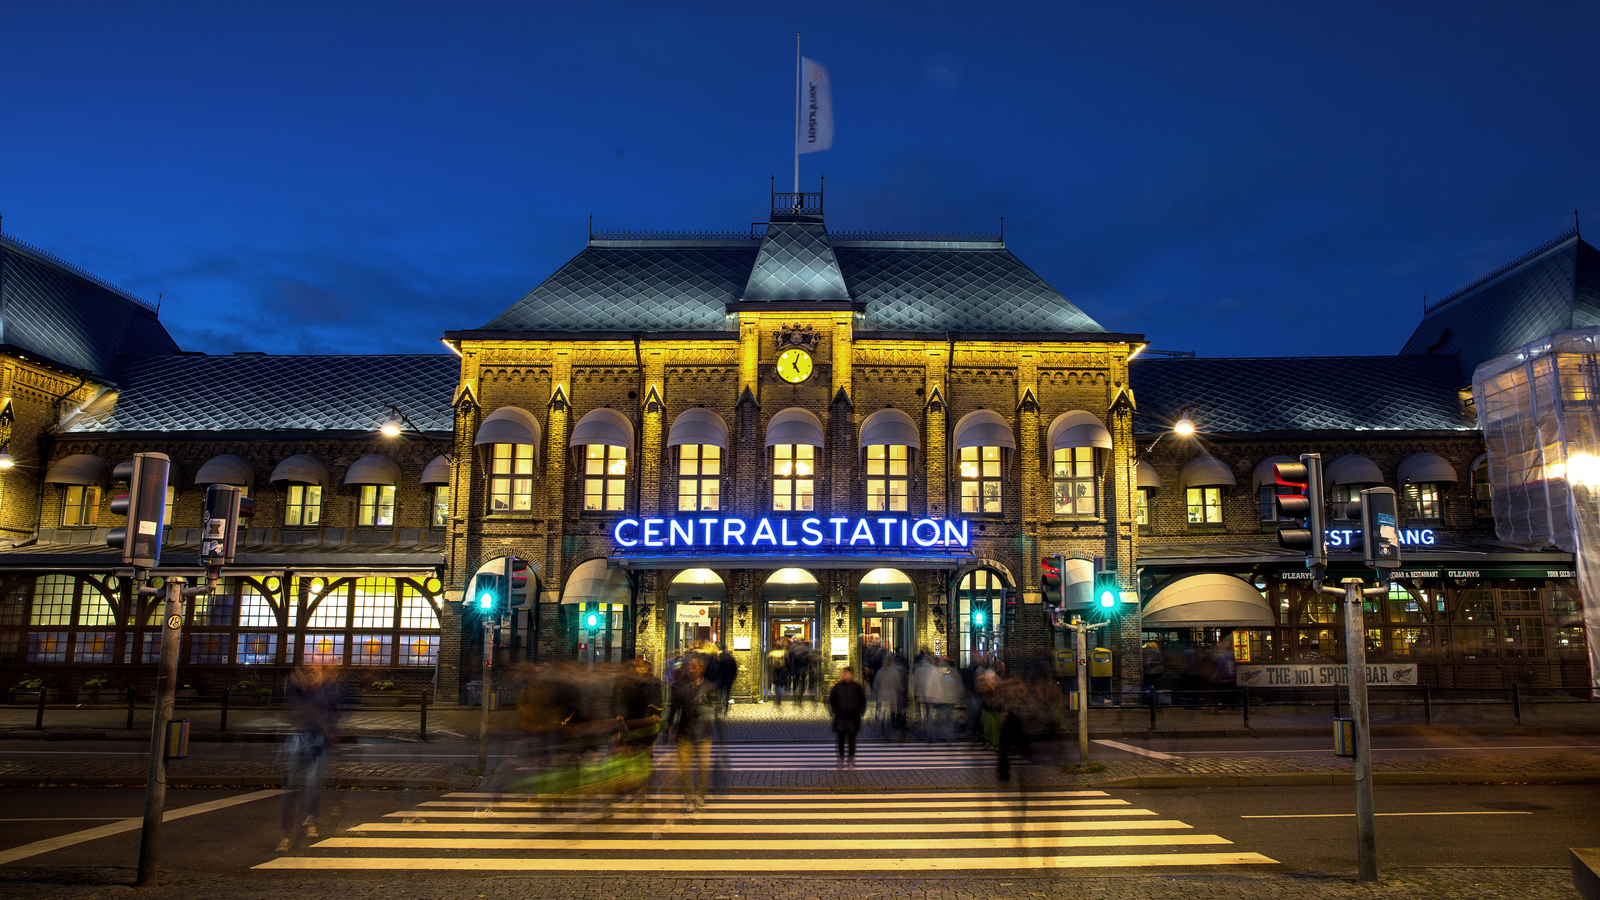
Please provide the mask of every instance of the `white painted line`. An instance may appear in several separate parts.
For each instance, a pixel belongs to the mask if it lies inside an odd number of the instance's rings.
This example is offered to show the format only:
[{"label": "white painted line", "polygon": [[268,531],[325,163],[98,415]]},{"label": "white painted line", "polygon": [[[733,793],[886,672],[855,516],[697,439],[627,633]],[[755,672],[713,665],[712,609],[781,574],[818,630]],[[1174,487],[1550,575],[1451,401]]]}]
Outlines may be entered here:
[{"label": "white painted line", "polygon": [[[143,816],[121,820],[114,823],[39,841],[0,851],[0,865],[92,840],[143,828]],[[193,805],[165,812],[162,821],[167,822],[282,794],[282,790],[265,790],[238,796]]]},{"label": "white painted line", "polygon": [[[746,824],[705,823],[690,821],[656,824],[545,823],[508,822],[496,817],[488,821],[460,822],[370,822],[348,829],[352,833],[370,831],[436,833],[563,833],[580,832],[584,834],[722,834],[747,835],[753,830]],[[1192,829],[1191,825],[1178,820],[1162,819],[1120,819],[1111,821],[1089,820],[1050,822],[1002,823],[990,822],[952,823],[933,821],[916,823],[915,830],[922,834],[1013,834],[1020,830],[1036,834],[1073,831]],[[883,823],[837,823],[827,827],[828,832],[835,834],[883,834]],[[759,826],[762,834],[816,834],[819,828],[813,824],[772,823]]]},{"label": "white painted line", "polygon": [[[1481,815],[1532,815],[1530,811],[1466,811],[1442,812],[1397,812],[1375,813],[1374,816],[1458,816]],[[1242,815],[1241,818],[1254,819],[1322,818],[1341,817],[1354,817],[1354,813],[1347,814],[1295,814],[1273,815]]]},{"label": "white painted line", "polygon": [[1146,757],[1158,759],[1177,759],[1174,755],[1147,749],[1121,742],[1104,739],[1097,739],[1092,742]]},{"label": "white painted line", "polygon": [[586,871],[627,872],[683,871],[690,872],[795,872],[798,866],[809,872],[826,871],[866,872],[875,871],[939,871],[1114,868],[1119,867],[1182,867],[1249,864],[1272,865],[1278,862],[1259,853],[1179,853],[1157,854],[1004,857],[820,858],[798,860],[792,857],[751,859],[716,859],[696,858],[575,860],[567,857],[537,858],[328,858],[282,857],[253,867],[257,869],[314,870],[584,871],[583,862],[595,864]]},{"label": "white painted line", "polygon": [[[730,852],[771,848],[772,841],[765,839],[734,840],[630,839],[590,840],[584,839],[383,837],[334,837],[315,843],[314,848],[363,849],[407,849],[501,851],[707,851]],[[915,851],[1036,849],[1123,846],[1225,845],[1233,843],[1215,834],[1189,834],[1089,835],[1054,837],[1023,834],[989,838],[941,838],[934,842],[924,839],[876,839],[872,841],[873,850],[906,850]],[[825,851],[862,849],[859,839],[802,839],[783,841],[783,849]]]},{"label": "white painted line", "polygon": [[[1028,809],[1006,810],[960,810],[940,814],[947,819],[1014,818],[1046,819],[1056,817],[1128,816],[1157,815],[1150,810],[1117,808],[1034,810]],[[583,820],[593,818],[593,812],[566,812],[516,811],[503,809],[487,810],[485,815],[474,809],[429,809],[391,812],[385,818],[415,817],[421,814],[429,818],[474,818],[515,819],[519,818]],[[770,816],[743,812],[719,813],[708,809],[694,814],[696,820],[734,819],[752,822],[751,828],[765,830],[768,826],[759,822],[762,818],[853,819],[881,821],[885,815],[881,812],[822,813],[802,816],[779,814]],[[678,814],[659,814],[644,812],[637,815],[621,812],[618,817],[633,820],[676,822],[682,817]]]}]

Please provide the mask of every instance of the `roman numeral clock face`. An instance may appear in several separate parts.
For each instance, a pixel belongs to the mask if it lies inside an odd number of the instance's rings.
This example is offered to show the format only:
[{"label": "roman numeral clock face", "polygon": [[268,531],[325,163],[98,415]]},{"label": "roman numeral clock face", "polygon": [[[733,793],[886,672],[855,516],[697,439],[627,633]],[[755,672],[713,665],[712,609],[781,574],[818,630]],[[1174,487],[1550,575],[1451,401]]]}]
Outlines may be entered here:
[{"label": "roman numeral clock face", "polygon": [[794,384],[798,384],[806,380],[811,374],[813,370],[813,361],[811,357],[805,350],[798,348],[790,348],[785,350],[779,355],[776,366],[777,373],[785,381]]}]

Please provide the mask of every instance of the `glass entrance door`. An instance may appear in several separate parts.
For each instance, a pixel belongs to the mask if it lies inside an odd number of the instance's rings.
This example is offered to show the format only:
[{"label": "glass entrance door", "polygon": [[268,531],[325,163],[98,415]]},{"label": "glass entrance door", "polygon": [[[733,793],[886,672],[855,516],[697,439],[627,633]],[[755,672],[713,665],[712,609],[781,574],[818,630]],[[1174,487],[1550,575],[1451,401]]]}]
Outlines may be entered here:
[{"label": "glass entrance door", "polygon": [[[621,662],[624,647],[623,639],[627,606],[619,603],[609,604],[590,604],[586,612],[583,605],[571,604],[579,618],[577,633],[577,657],[579,662],[588,663]],[[593,622],[588,621],[589,616],[595,617]]]}]

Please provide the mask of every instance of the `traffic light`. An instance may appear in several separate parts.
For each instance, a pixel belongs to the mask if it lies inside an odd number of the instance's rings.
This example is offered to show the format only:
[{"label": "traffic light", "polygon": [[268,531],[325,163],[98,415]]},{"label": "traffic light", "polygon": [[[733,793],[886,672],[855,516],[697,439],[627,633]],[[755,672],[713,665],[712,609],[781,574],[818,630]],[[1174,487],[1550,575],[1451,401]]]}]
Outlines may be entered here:
[{"label": "traffic light", "polygon": [[1401,549],[1399,544],[1397,498],[1394,490],[1386,487],[1376,487],[1360,491],[1360,499],[1350,503],[1348,513],[1361,521],[1364,558],[1366,566],[1382,569],[1398,567],[1401,563]]},{"label": "traffic light", "polygon": [[165,503],[170,461],[164,453],[136,453],[132,460],[119,464],[113,471],[113,478],[128,484],[130,493],[114,497],[109,507],[113,514],[127,516],[126,527],[112,529],[107,535],[105,543],[121,551],[122,564],[142,569],[153,568],[159,564],[165,515]]},{"label": "traffic light", "polygon": [[979,632],[988,631],[991,626],[990,617],[990,605],[987,599],[974,599],[971,604],[970,618],[973,632]]},{"label": "traffic light", "polygon": [[1095,573],[1093,592],[1093,608],[1103,615],[1112,615],[1117,611],[1120,600],[1120,588],[1117,572],[1112,570],[1106,570]]},{"label": "traffic light", "polygon": [[513,557],[511,563],[510,583],[507,604],[508,609],[517,609],[526,608],[529,603],[528,587],[529,581],[529,565],[527,561],[519,557]]},{"label": "traffic light", "polygon": [[1061,570],[1063,563],[1063,558],[1058,555],[1041,557],[1041,573],[1043,600],[1047,606],[1056,607],[1063,605],[1062,577]]},{"label": "traffic light", "polygon": [[1008,589],[1004,591],[1002,602],[1002,630],[1009,631],[1015,626],[1018,603],[1018,597],[1016,589]]},{"label": "traffic light", "polygon": [[474,611],[483,616],[491,618],[498,618],[504,608],[506,600],[505,578],[502,574],[480,572],[474,577],[471,593],[466,604]]},{"label": "traffic light", "polygon": [[238,528],[241,519],[255,515],[255,501],[243,496],[243,489],[233,485],[213,484],[208,486],[203,507],[199,564],[208,568],[234,564]]},{"label": "traffic light", "polygon": [[580,625],[584,631],[593,632],[599,630],[602,618],[598,603],[583,603],[582,608]]},{"label": "traffic light", "polygon": [[1323,483],[1322,462],[1319,454],[1302,454],[1300,463],[1279,463],[1274,466],[1275,480],[1278,485],[1294,489],[1297,493],[1276,495],[1274,500],[1279,518],[1299,520],[1302,526],[1278,528],[1278,544],[1287,549],[1305,552],[1307,568],[1315,570],[1326,568],[1327,556],[1324,532]]}]

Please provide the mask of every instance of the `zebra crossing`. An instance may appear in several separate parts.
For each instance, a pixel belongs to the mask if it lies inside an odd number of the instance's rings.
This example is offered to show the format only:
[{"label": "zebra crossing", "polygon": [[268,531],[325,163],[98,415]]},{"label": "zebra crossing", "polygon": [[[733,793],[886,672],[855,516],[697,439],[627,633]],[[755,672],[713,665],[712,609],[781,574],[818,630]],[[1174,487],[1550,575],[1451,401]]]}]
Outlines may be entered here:
[{"label": "zebra crossing", "polygon": [[[993,768],[997,762],[994,751],[976,749],[969,745],[907,743],[861,743],[854,758],[856,770],[905,771],[909,770]],[[836,750],[834,744],[818,742],[783,742],[773,743],[727,742],[715,746],[713,753],[714,763],[728,771],[830,771],[837,768]],[[659,743],[654,749],[654,762],[657,769],[671,769],[677,762],[676,747]],[[1018,766],[1026,765],[1028,761],[1014,757],[1012,764]]]},{"label": "zebra crossing", "polygon": [[277,857],[254,867],[274,870],[445,871],[686,874],[796,872],[938,872],[1148,867],[1172,869],[1238,865],[1273,865],[1277,860],[1237,848],[1224,836],[1196,833],[1193,826],[1095,790],[1061,790],[1022,794],[998,791],[905,792],[864,795],[781,793],[715,795],[699,811],[686,812],[681,797],[653,793],[611,809],[598,801],[568,800],[547,806],[533,800],[476,792],[450,793],[313,843],[298,855]]}]

